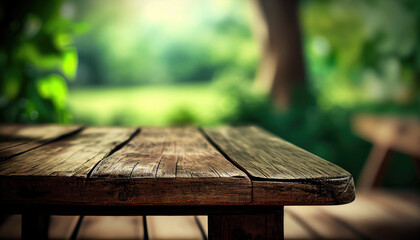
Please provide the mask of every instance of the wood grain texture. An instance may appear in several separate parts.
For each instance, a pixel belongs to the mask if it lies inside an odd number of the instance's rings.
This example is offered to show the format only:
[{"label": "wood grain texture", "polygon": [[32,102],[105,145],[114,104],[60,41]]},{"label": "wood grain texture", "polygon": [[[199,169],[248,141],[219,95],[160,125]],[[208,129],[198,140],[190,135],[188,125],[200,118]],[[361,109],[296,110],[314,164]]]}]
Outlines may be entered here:
[{"label": "wood grain texture", "polygon": [[[205,131],[215,143],[211,142],[197,128],[189,127],[167,128],[144,127],[138,134],[135,128],[104,127],[91,127],[70,136],[7,159],[0,161],[0,189],[8,194],[0,194],[0,202],[8,204],[52,204],[102,206],[213,206],[269,205],[274,206],[312,204],[340,204],[352,201],[354,197],[354,184],[350,174],[338,167],[255,127],[213,129]],[[225,153],[220,153],[214,144]]]},{"label": "wood grain texture", "polygon": [[238,181],[237,179],[218,181],[214,181],[214,179],[201,179],[195,178],[187,181],[170,179],[153,179],[131,180],[120,179],[116,180],[96,179],[87,181],[81,178],[67,177],[29,177],[14,177],[13,180],[0,178],[0,188],[9,194],[0,196],[0,203],[11,204],[55,204],[78,205],[107,206],[117,206],[121,205],[128,206],[163,206],[189,206],[212,205],[238,205],[249,204],[251,200],[251,189],[250,182],[244,181]]},{"label": "wood grain texture", "polygon": [[247,178],[246,174],[244,173],[227,160],[206,140],[196,128],[191,127],[169,128],[142,128],[141,133],[135,137],[122,149],[112,155],[101,161],[92,173],[92,178],[98,177],[115,178]]},{"label": "wood grain texture", "polygon": [[341,204],[353,201],[355,196],[355,190],[353,180],[351,174],[339,167],[273,135],[255,126],[249,127],[222,127],[210,129],[204,129],[204,132],[215,145],[233,162],[250,176],[253,182],[253,204],[292,205],[319,204]]},{"label": "wood grain texture", "polygon": [[[195,205],[212,204],[231,204],[250,203],[251,183],[245,173],[238,169],[221,155],[201,134],[196,128],[190,127],[168,128],[158,128],[146,127],[123,148],[101,161],[92,172],[90,181],[101,180],[116,184],[115,188],[119,187],[121,182],[126,182],[128,189],[133,188],[125,193],[129,196],[119,197],[129,202],[143,204],[173,204],[177,205],[186,203]],[[113,191],[114,187],[109,189]]]},{"label": "wood grain texture", "polygon": [[58,176],[65,176],[82,177],[86,178],[89,172],[95,165],[112,151],[116,147],[120,144],[129,139],[136,129],[132,128],[93,127],[85,129],[80,133],[69,138],[54,142],[42,147],[37,148],[31,151],[23,153],[12,158],[6,159],[0,162],[0,176],[49,176],[53,175]]},{"label": "wood grain texture", "polygon": [[38,147],[46,144],[61,137],[68,135],[77,131],[81,129],[81,126],[76,126],[54,125],[50,124],[40,125],[32,125],[10,124],[0,124],[0,160],[14,156]]},{"label": "wood grain texture", "polygon": [[251,183],[248,177],[227,160],[194,128],[146,128],[116,152],[104,159],[115,147],[128,139],[133,133],[134,129],[114,128],[87,128],[74,137],[53,143],[33,151],[29,154],[22,154],[0,164],[0,188],[9,194],[0,198],[4,202],[13,203],[50,204],[54,203],[61,204],[108,205],[122,204],[129,205],[212,205],[216,204],[225,205],[246,204],[251,202]]},{"label": "wood grain texture", "polygon": [[220,149],[228,155],[230,159],[239,165],[254,178],[273,180],[303,180],[317,178],[333,178],[346,176],[350,176],[349,173],[337,166],[325,160],[275,136],[255,126],[249,127],[223,127],[212,129],[206,129],[204,130]]},{"label": "wood grain texture", "polygon": [[265,181],[253,181],[253,200],[252,204],[259,205],[334,205],[343,204],[351,202],[355,199],[355,192],[353,179],[347,177],[340,179],[331,179],[314,181],[298,182]]}]

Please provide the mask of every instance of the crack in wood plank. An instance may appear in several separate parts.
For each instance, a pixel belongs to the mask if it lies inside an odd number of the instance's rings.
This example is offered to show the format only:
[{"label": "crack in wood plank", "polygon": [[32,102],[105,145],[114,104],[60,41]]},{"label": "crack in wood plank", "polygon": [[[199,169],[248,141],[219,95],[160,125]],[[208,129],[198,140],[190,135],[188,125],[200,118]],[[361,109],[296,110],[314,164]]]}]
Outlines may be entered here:
[{"label": "crack in wood plank", "polygon": [[114,148],[104,157],[93,166],[89,172],[87,176],[87,180],[88,179],[92,176],[93,171],[99,166],[104,159],[110,156],[122,148],[126,145],[128,145],[131,140],[137,135],[139,134],[141,130],[140,128],[136,128],[136,130],[132,133],[128,139],[122,142]]}]

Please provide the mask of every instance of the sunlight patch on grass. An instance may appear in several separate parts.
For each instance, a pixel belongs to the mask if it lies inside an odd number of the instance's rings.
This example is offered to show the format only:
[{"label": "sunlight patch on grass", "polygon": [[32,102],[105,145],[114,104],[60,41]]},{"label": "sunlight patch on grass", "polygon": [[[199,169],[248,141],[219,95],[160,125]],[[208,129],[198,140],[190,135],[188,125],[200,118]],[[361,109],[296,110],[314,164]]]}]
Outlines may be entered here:
[{"label": "sunlight patch on grass", "polygon": [[221,124],[226,116],[230,116],[236,112],[236,107],[235,98],[230,96],[209,84],[191,84],[189,85],[176,85],[129,87],[107,88],[78,88],[70,90],[69,103],[77,123],[81,123],[97,125],[140,125],[155,126],[172,125],[193,124],[207,126]]}]

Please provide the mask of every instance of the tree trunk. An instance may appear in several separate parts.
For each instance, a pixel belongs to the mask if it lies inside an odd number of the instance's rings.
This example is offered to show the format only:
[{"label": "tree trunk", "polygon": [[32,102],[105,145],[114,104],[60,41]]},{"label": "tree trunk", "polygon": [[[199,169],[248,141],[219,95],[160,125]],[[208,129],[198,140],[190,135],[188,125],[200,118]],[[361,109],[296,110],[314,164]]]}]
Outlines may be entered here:
[{"label": "tree trunk", "polygon": [[262,32],[263,36],[259,36],[262,42],[263,52],[262,60],[257,78],[257,83],[259,87],[269,92],[278,107],[285,109],[290,105],[294,86],[303,85],[305,81],[304,64],[302,54],[302,49],[301,38],[298,15],[298,1],[282,0],[273,1],[269,0],[256,0],[258,6],[261,14],[263,25],[267,30]]}]

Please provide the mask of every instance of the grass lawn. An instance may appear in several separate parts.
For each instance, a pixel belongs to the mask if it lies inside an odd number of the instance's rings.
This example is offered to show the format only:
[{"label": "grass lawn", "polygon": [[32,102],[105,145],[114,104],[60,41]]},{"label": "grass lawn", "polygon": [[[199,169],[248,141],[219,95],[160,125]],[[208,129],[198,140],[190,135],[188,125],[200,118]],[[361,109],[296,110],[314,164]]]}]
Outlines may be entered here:
[{"label": "grass lawn", "polygon": [[208,126],[222,124],[225,117],[235,114],[237,105],[235,98],[226,94],[226,91],[222,91],[209,84],[191,84],[187,85],[173,85],[128,87],[74,88],[70,89],[69,98],[69,104],[75,118],[75,123],[80,123],[98,125],[143,125],[154,126],[188,124],[195,124],[204,126]]}]

